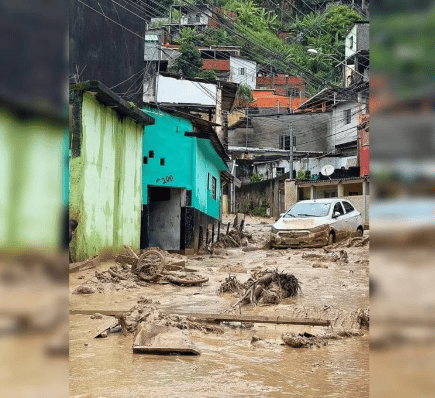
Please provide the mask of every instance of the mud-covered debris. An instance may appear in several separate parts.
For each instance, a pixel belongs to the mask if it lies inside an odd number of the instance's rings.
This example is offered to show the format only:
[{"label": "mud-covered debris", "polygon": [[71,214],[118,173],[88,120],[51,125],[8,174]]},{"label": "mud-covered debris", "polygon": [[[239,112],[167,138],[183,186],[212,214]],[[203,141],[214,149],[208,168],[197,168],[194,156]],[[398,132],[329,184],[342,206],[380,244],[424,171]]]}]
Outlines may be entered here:
[{"label": "mud-covered debris", "polygon": [[353,247],[362,247],[369,243],[369,237],[351,237],[346,243],[346,245],[348,248]]},{"label": "mud-covered debris", "polygon": [[219,270],[221,272],[230,273],[246,273],[246,270],[244,266],[240,263],[236,264],[227,264],[222,266]]},{"label": "mud-covered debris", "polygon": [[196,355],[200,355],[200,352],[195,345],[189,338],[185,332],[175,327],[152,324],[144,322],[141,322],[136,331],[133,341],[133,353],[152,354],[168,354],[175,353]]},{"label": "mud-covered debris", "polygon": [[312,265],[312,268],[317,268],[328,269],[328,266],[324,264],[318,263],[316,263]]},{"label": "mud-covered debris", "polygon": [[327,261],[331,261],[331,256],[325,255],[326,254],[312,253],[306,252],[302,254],[302,259],[308,260]]},{"label": "mud-covered debris", "polygon": [[370,312],[368,307],[367,309],[363,310],[364,309],[360,309],[357,316],[357,320],[361,328],[368,328],[369,326],[370,316]]},{"label": "mud-covered debris", "polygon": [[171,273],[170,275],[166,274],[166,278],[170,283],[183,286],[186,286],[201,285],[208,282],[209,278],[198,274],[192,273]]},{"label": "mud-covered debris", "polygon": [[223,328],[193,320],[187,316],[183,315],[171,315],[159,310],[154,306],[142,301],[120,316],[119,321],[124,334],[135,333],[139,324],[143,322],[163,326],[171,326],[180,329],[198,330],[205,333],[214,333],[223,334]]},{"label": "mud-covered debris", "polygon": [[344,250],[340,250],[339,252],[333,253],[330,259],[330,261],[337,262],[348,263],[348,253]]},{"label": "mud-covered debris", "polygon": [[234,293],[240,296],[245,290],[245,288],[243,284],[242,284],[238,281],[236,276],[231,276],[230,274],[220,286],[217,292],[218,295],[221,296],[225,293]]},{"label": "mud-covered debris", "polygon": [[242,251],[245,252],[250,252],[260,250],[263,248],[252,246],[248,246],[250,247],[246,247],[242,248]]},{"label": "mud-covered debris", "polygon": [[288,345],[294,348],[303,348],[320,347],[325,346],[328,344],[326,339],[319,337],[313,335],[305,332],[306,333],[298,333],[300,334],[292,333],[282,334],[282,339],[286,345]]},{"label": "mud-covered debris", "polygon": [[103,315],[99,313],[96,313],[92,315],[89,317],[92,319],[102,319],[103,317]]},{"label": "mud-covered debris", "polygon": [[91,294],[96,293],[97,290],[93,287],[88,285],[80,285],[82,286],[78,286],[72,293],[73,294]]},{"label": "mud-covered debris", "polygon": [[266,270],[259,272],[255,272],[255,276],[249,279],[245,284],[246,289],[241,299],[231,307],[233,307],[250,304],[256,305],[277,304],[283,299],[289,297],[298,295],[301,291],[300,281],[292,274],[283,272]]}]

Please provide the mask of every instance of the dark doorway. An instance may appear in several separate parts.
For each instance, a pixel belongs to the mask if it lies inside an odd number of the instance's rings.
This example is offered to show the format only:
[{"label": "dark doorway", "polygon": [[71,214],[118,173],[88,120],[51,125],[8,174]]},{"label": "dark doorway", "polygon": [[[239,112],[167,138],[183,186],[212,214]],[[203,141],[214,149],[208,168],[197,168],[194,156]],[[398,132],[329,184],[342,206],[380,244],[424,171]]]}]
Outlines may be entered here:
[{"label": "dark doorway", "polygon": [[177,188],[172,188],[156,187],[148,186],[148,243],[150,247],[160,247],[165,250],[180,250],[181,207],[181,189]]}]

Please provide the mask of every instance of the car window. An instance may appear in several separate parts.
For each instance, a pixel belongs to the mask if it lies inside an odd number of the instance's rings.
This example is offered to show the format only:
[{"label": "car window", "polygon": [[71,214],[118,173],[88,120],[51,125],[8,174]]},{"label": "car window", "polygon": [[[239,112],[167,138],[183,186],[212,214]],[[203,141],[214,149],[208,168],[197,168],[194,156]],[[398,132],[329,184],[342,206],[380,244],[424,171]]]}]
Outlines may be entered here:
[{"label": "car window", "polygon": [[355,210],[354,207],[348,202],[344,201],[342,202],[344,207],[344,208],[347,214],[348,213],[349,213]]},{"label": "car window", "polygon": [[345,214],[342,206],[340,202],[336,202],[338,203],[335,203],[333,211],[333,214],[335,214],[335,212],[339,212],[341,216]]},{"label": "car window", "polygon": [[311,202],[307,203],[301,202],[296,204],[285,214],[284,218],[307,217],[323,217],[328,216],[331,205],[330,203],[315,203]]}]

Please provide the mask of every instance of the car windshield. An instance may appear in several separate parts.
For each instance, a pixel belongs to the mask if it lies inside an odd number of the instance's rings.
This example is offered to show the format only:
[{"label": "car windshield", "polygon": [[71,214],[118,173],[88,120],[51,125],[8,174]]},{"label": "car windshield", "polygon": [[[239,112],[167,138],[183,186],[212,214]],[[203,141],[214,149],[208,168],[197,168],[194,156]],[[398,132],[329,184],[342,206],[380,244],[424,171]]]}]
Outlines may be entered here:
[{"label": "car windshield", "polygon": [[299,203],[295,205],[285,214],[284,218],[305,217],[323,217],[328,215],[330,209],[331,203]]}]

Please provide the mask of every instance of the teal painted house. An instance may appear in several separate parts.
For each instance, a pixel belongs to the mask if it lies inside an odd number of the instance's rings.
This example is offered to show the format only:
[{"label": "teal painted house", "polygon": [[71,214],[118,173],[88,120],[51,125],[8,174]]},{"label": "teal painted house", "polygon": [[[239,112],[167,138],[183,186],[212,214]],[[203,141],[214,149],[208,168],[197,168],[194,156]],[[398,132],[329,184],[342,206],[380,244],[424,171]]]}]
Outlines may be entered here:
[{"label": "teal painted house", "polygon": [[214,124],[196,117],[174,111],[163,111],[151,106],[145,106],[144,111],[155,120],[155,125],[146,127],[143,139],[142,191],[143,209],[142,218],[141,247],[158,246],[166,250],[190,252],[196,251],[205,237],[206,230],[217,224],[221,215],[221,198],[222,174],[228,170],[225,162],[229,160],[224,148],[213,128]]}]

